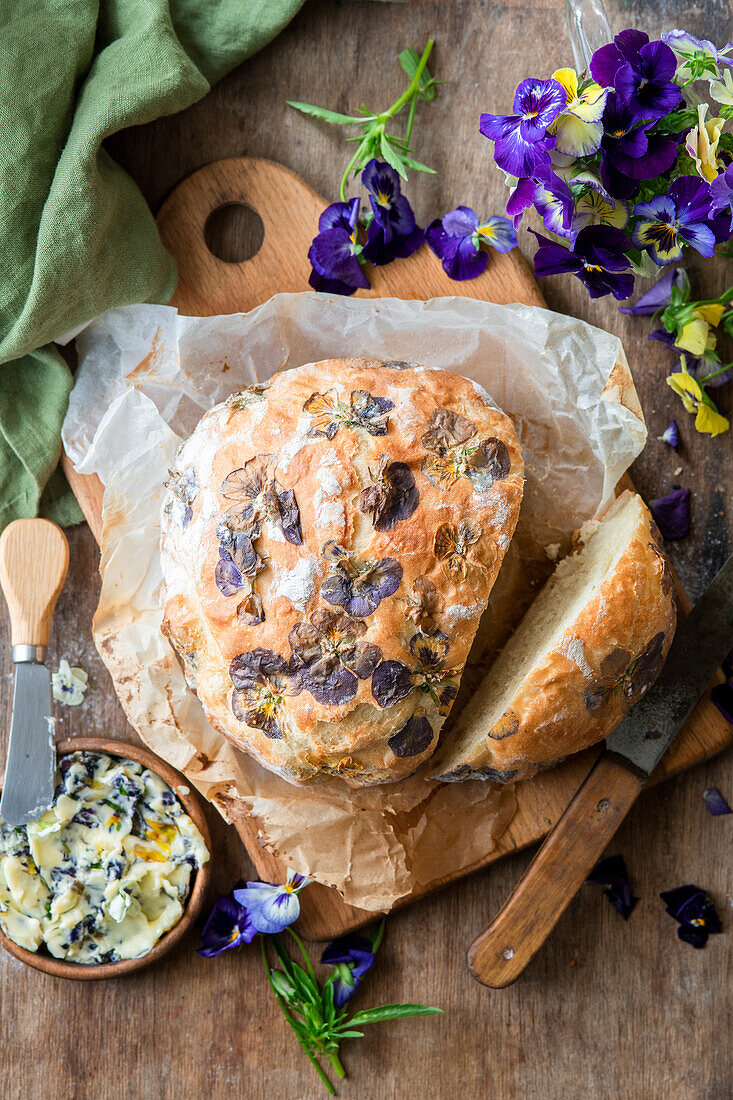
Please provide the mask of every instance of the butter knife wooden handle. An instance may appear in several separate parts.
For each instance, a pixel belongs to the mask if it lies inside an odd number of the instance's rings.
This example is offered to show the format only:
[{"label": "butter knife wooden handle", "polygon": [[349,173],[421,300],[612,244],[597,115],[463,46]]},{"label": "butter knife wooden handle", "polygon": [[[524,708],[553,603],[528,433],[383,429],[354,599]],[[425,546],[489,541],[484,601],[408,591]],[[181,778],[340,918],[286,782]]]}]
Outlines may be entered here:
[{"label": "butter knife wooden handle", "polygon": [[642,789],[645,781],[603,752],[496,917],[471,945],[468,954],[469,969],[477,980],[491,987],[504,987],[515,981],[542,945],[602,854]]},{"label": "butter knife wooden handle", "polygon": [[20,519],[9,524],[0,537],[0,585],[7,601],[11,622],[11,644],[47,647],[51,620],[56,601],[65,581],[69,562],[69,547],[63,531],[55,524],[45,519]]}]

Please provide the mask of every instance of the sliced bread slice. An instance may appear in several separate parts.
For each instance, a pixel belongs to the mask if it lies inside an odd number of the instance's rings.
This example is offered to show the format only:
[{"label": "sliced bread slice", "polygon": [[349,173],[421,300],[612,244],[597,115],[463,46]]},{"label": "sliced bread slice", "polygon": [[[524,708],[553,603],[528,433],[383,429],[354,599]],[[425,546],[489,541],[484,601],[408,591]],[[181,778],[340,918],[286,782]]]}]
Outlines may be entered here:
[{"label": "sliced bread slice", "polygon": [[657,678],[674,634],[676,615],[672,579],[653,520],[639,495],[624,491],[600,521],[583,526],[580,548],[561,561],[526,613],[469,703],[463,709],[432,762],[428,778],[439,782],[479,778],[504,783],[523,779],[604,738]]}]

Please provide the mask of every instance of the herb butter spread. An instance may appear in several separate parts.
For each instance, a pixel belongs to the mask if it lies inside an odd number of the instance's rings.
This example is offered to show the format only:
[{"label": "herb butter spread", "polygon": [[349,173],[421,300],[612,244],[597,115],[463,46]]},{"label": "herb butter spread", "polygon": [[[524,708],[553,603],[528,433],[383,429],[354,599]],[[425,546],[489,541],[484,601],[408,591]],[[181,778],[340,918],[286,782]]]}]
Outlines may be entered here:
[{"label": "herb butter spread", "polygon": [[144,956],[183,915],[192,873],[210,859],[201,834],[165,782],[139,763],[98,753],[76,752],[61,758],[53,805],[38,821],[12,828],[0,819],[0,925],[7,936],[22,947],[36,952],[43,944],[54,957],[85,964],[103,963]]}]

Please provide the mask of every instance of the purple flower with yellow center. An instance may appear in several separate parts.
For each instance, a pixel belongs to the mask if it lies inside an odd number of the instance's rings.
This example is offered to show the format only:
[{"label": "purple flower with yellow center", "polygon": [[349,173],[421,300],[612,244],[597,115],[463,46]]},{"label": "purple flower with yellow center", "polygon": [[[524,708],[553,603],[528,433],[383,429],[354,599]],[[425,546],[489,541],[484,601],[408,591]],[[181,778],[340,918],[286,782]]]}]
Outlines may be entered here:
[{"label": "purple flower with yellow center", "polygon": [[322,548],[322,554],[328,560],[331,571],[324,581],[321,590],[322,598],[333,606],[341,606],[351,616],[359,618],[372,614],[383,599],[394,594],[400,585],[403,573],[402,566],[394,559],[388,557],[374,561],[361,560],[333,540],[328,540]]},{"label": "purple flower with yellow center", "polygon": [[381,660],[382,654],[379,647],[361,640],[367,629],[365,622],[329,608],[319,608],[313,613],[310,622],[298,622],[289,633],[289,640],[293,654],[290,666],[299,670],[303,686],[322,704],[339,705],[354,698],[358,690],[358,679],[368,679]]},{"label": "purple flower with yellow center", "polygon": [[556,138],[547,132],[549,127],[567,106],[567,93],[556,80],[540,80],[536,78],[530,78],[521,82],[516,90],[513,107],[514,113],[510,115],[481,114],[480,132],[495,143],[494,159],[501,169],[519,178],[531,177],[538,166],[549,164],[549,150],[555,146]]},{"label": "purple flower with yellow center", "polygon": [[364,935],[349,934],[335,940],[324,949],[320,962],[334,968],[330,980],[333,986],[334,1003],[337,1008],[343,1007],[356,993],[364,976],[374,963],[375,955],[383,934],[384,920],[373,931]]},{"label": "purple flower with yellow center", "polygon": [[709,184],[692,176],[685,176],[677,179],[672,183],[667,193],[656,197],[649,202],[636,204],[633,209],[637,219],[632,232],[633,243],[640,249],[648,251],[655,263],[661,266],[677,262],[683,257],[683,246],[690,246],[707,258],[714,254],[715,236],[707,221],[710,211],[711,198]]},{"label": "purple flower with yellow center", "polygon": [[627,869],[623,856],[612,856],[601,860],[595,866],[587,878],[586,883],[603,885],[605,894],[616,911],[627,921],[638,900],[632,893]]},{"label": "purple flower with yellow center", "polygon": [[603,116],[604,135],[601,144],[601,180],[608,193],[615,198],[628,199],[636,192],[639,180],[655,178],[667,171],[676,160],[678,148],[678,140],[676,136],[647,133],[652,123],[642,122],[615,96],[608,96]]},{"label": "purple flower with yellow center", "polygon": [[250,921],[256,931],[267,934],[277,934],[296,921],[300,913],[299,892],[311,881],[289,868],[286,883],[276,884],[261,882],[247,882],[246,888],[235,889],[233,894],[235,901],[245,908]]},{"label": "purple flower with yellow center", "polygon": [[[438,630],[429,635],[419,631],[410,639],[410,649],[418,664],[411,668],[399,661],[393,660],[383,661],[372,675],[372,693],[379,706],[383,709],[394,705],[406,698],[414,689],[430,696],[442,715],[447,716],[457,695],[457,687],[453,681],[462,674],[462,668],[445,668],[445,661],[449,648],[449,642],[446,634]],[[401,731],[402,739],[410,741],[411,749],[408,753],[393,737],[389,743],[394,753],[400,756],[415,755],[427,748],[432,740],[432,729],[426,719],[418,719],[419,724]]]},{"label": "purple flower with yellow center", "polygon": [[361,180],[368,192],[373,216],[368,228],[367,241],[362,254],[364,258],[376,265],[383,265],[395,259],[408,257],[422,245],[424,238],[424,231],[416,225],[414,214],[406,197],[402,195],[399,175],[392,166],[375,158],[367,164],[362,173]]},{"label": "purple flower with yellow center", "polygon": [[662,41],[650,41],[645,33],[634,30],[625,30],[615,37],[614,42],[600,48],[591,59],[591,72],[595,81],[605,87],[613,86],[621,100],[636,117],[651,120],[662,118],[679,107],[682,101],[681,90],[673,81],[677,66],[674,52]]},{"label": "purple flower with yellow center", "polygon": [[241,722],[261,731],[270,739],[282,739],[283,735],[280,718],[285,697],[299,694],[304,689],[300,675],[281,655],[263,647],[236,655],[229,665],[229,674],[234,687],[231,703],[234,715]]},{"label": "purple flower with yellow center", "polygon": [[308,256],[313,269],[308,284],[315,290],[351,296],[357,288],[369,289],[369,283],[359,260],[361,250],[357,240],[360,200],[355,198],[344,202],[339,202],[329,205],[319,218],[318,232],[311,245]]},{"label": "purple flower with yellow center", "polygon": [[677,921],[679,926],[677,932],[678,938],[698,949],[702,948],[706,945],[709,935],[722,933],[722,926],[715,905],[702,888],[691,883],[659,894],[665,904],[667,913]]},{"label": "purple flower with yellow center", "polygon": [[556,137],[555,151],[568,156],[577,157],[592,155],[598,150],[603,134],[602,116],[609,90],[593,82],[587,82],[580,86],[576,71],[572,68],[562,68],[553,73],[551,78],[560,84],[566,94],[566,103],[563,111],[550,126],[548,131]]},{"label": "purple flower with yellow center", "polygon": [[659,279],[655,281],[646,293],[642,295],[633,307],[619,307],[619,311],[626,314],[638,316],[652,315],[667,307],[671,302],[673,289],[677,290],[684,296],[685,300],[689,297],[689,278],[684,268],[669,268]]},{"label": "purple flower with yellow center", "polygon": [[443,269],[450,278],[461,281],[477,277],[486,269],[489,255],[481,246],[487,244],[503,254],[517,246],[516,234],[509,219],[494,215],[481,225],[477,214],[468,206],[460,206],[428,225],[425,236],[428,245],[441,261]]},{"label": "purple flower with yellow center", "polygon": [[662,535],[665,539],[674,540],[686,537],[690,530],[690,489],[676,489],[665,496],[651,501],[649,507],[654,520]]},{"label": "purple flower with yellow center", "polygon": [[628,239],[622,231],[608,226],[589,226],[580,231],[571,249],[556,243],[531,230],[539,241],[540,247],[535,255],[535,274],[542,276],[563,273],[572,273],[584,283],[592,299],[611,293],[618,300],[628,298],[633,291],[634,277],[628,271],[629,263],[623,251],[630,246]]},{"label": "purple flower with yellow center", "polygon": [[238,947],[245,943],[250,943],[258,931],[251,922],[246,909],[234,897],[227,895],[217,900],[201,932],[202,947],[196,952],[203,957],[216,957],[224,951]]}]

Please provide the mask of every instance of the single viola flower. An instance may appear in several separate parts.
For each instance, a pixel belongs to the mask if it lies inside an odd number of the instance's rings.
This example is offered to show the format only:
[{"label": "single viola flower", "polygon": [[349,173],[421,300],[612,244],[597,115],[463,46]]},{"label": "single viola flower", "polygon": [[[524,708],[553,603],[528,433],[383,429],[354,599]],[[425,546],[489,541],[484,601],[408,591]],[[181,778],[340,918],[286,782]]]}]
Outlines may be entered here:
[{"label": "single viola flower", "polygon": [[706,788],[703,792],[703,799],[707,809],[711,816],[720,816],[733,814],[733,810],[721,793],[716,787]]},{"label": "single viola flower", "polygon": [[591,61],[591,72],[596,82],[605,87],[614,86],[620,99],[635,117],[647,120],[662,118],[679,107],[682,101],[681,90],[673,81],[677,66],[674,52],[662,41],[650,42],[646,34],[633,30],[626,30],[615,37],[614,42],[596,51]]},{"label": "single viola flower", "polygon": [[330,571],[322,584],[321,593],[323,599],[333,606],[342,606],[348,615],[359,618],[373,614],[382,600],[394,594],[401,583],[403,572],[402,566],[394,559],[389,557],[373,561],[364,561],[332,540],[328,540],[322,548],[322,555],[329,561]]},{"label": "single viola flower", "polygon": [[174,518],[182,530],[186,530],[193,517],[193,511],[191,506],[197,497],[200,489],[195,468],[189,465],[182,470],[171,471],[170,480],[165,484],[172,491],[172,498],[166,505],[165,510],[167,514]]},{"label": "single viola flower", "polygon": [[540,247],[535,255],[535,274],[542,276],[563,273],[572,273],[585,284],[591,298],[597,298],[610,293],[618,300],[628,298],[634,290],[634,276],[628,272],[629,262],[623,250],[629,247],[628,239],[622,231],[608,226],[589,226],[580,231],[571,250],[556,243],[531,230],[539,241]]},{"label": "single viola flower", "polygon": [[60,660],[58,672],[52,674],[52,691],[53,697],[56,701],[68,706],[79,706],[83,701],[88,685],[88,675],[82,667],[71,666],[66,658]]},{"label": "single viola flower", "polygon": [[540,168],[536,176],[536,187],[533,199],[533,203],[537,211],[542,218],[544,226],[551,232],[574,240],[580,227],[577,223],[574,197],[567,183],[547,168]]},{"label": "single viola flower", "polygon": [[510,115],[481,114],[480,132],[495,143],[494,159],[500,168],[518,178],[531,177],[538,166],[549,164],[549,150],[555,146],[556,138],[548,133],[548,128],[567,106],[567,94],[557,81],[530,78],[521,82],[516,90],[513,107],[514,113]]},{"label": "single viola flower", "polygon": [[358,679],[368,679],[381,660],[382,654],[378,646],[366,643],[362,639],[367,629],[365,622],[330,608],[319,608],[312,614],[310,622],[297,622],[288,635],[293,655],[290,666],[300,672],[301,682],[317,701],[323,704],[339,705],[354,698],[358,690]]},{"label": "single viola flower", "polygon": [[575,219],[578,226],[583,227],[590,225],[606,225],[623,230],[629,222],[629,212],[627,203],[622,200],[613,198],[609,195],[604,195],[603,191],[589,189],[586,193],[578,198],[575,203]]},{"label": "single viola flower", "polygon": [[510,221],[505,217],[493,216],[482,225],[477,215],[470,207],[460,206],[432,222],[426,230],[426,240],[429,246],[442,262],[443,269],[450,278],[460,281],[477,277],[485,270],[489,257],[481,245],[488,244],[499,252],[505,253],[517,246],[516,234]]},{"label": "single viola flower", "polygon": [[356,993],[364,976],[374,963],[376,950],[381,937],[384,922],[381,922],[374,935],[370,937],[354,934],[349,934],[335,940],[324,949],[320,962],[334,968],[330,980],[333,984],[334,1002],[335,1008],[342,1008]]},{"label": "single viola flower", "polygon": [[552,79],[559,83],[566,95],[566,104],[562,112],[549,127],[549,132],[556,137],[555,150],[562,154],[574,157],[590,156],[598,150],[603,134],[602,116],[609,91],[596,83],[588,83],[580,90],[577,72],[572,68],[562,68],[552,74]]},{"label": "single viola flower", "polygon": [[677,450],[679,443],[679,435],[678,428],[674,419],[657,439],[669,445],[675,450]]},{"label": "single viola flower", "polygon": [[710,96],[715,102],[728,107],[733,106],[733,72],[730,68],[726,68],[719,79],[710,80],[709,85],[709,90]]},{"label": "single viola flower", "polygon": [[313,269],[308,284],[315,290],[351,296],[357,288],[368,289],[369,283],[360,263],[361,249],[357,242],[360,199],[355,198],[345,202],[339,202],[329,205],[319,218],[318,232],[311,245],[308,256]]},{"label": "single viola flower", "polygon": [[710,934],[717,934],[722,932],[721,922],[714,904],[702,888],[689,884],[659,894],[665,904],[667,913],[675,919],[679,925],[677,932],[678,938],[698,949],[703,948],[706,944]]},{"label": "single viola flower", "polygon": [[726,720],[733,725],[733,681],[729,680],[724,683],[715,685],[711,692],[711,700]]},{"label": "single viola flower", "polygon": [[632,893],[628,874],[623,855],[604,858],[597,863],[586,880],[587,884],[595,884],[602,885],[605,893],[612,905],[624,920],[628,919],[638,900]]},{"label": "single viola flower", "polygon": [[681,358],[681,369],[672,373],[666,380],[671,389],[680,396],[686,411],[696,415],[695,427],[698,432],[715,436],[728,430],[730,425],[728,419],[721,414],[700,384],[687,370],[685,356]]},{"label": "single viola flower", "polygon": [[679,81],[684,84],[718,75],[718,64],[723,58],[712,42],[698,39],[686,32],[678,29],[661,34],[662,41],[672,49],[677,59],[677,67],[676,74]]},{"label": "single viola flower", "polygon": [[654,178],[661,175],[670,168],[677,158],[678,140],[675,136],[647,133],[652,123],[642,122],[615,96],[610,96],[605,106],[603,118],[604,135],[601,144],[601,181],[610,195],[622,200],[631,198],[638,189],[640,180]]},{"label": "single viola flower", "polygon": [[247,882],[246,888],[233,890],[234,900],[244,907],[251,923],[257,932],[268,934],[277,934],[296,921],[300,913],[299,892],[311,881],[289,868],[285,884],[274,884],[262,882]]},{"label": "single viola flower", "polygon": [[373,216],[368,228],[367,241],[362,254],[364,258],[376,265],[383,265],[395,259],[408,257],[421,246],[424,240],[424,231],[416,225],[414,214],[406,197],[402,195],[399,175],[388,163],[373,158],[365,167],[361,177],[362,182],[368,192]]},{"label": "single viola flower", "polygon": [[203,957],[214,957],[220,955],[223,951],[235,948],[252,941],[257,932],[248,915],[247,910],[232,896],[228,895],[218,899],[201,932],[202,947],[196,952]]},{"label": "single viola flower", "polygon": [[651,501],[649,506],[652,516],[662,535],[665,539],[674,540],[686,537],[690,530],[690,489],[677,489],[663,497]]},{"label": "single viola flower", "polygon": [[713,180],[710,186],[711,198],[711,205],[710,212],[713,217],[724,215],[726,220],[728,236],[733,230],[733,164],[731,164]]},{"label": "single viola flower", "polygon": [[231,702],[232,711],[237,719],[253,728],[261,730],[269,739],[283,739],[283,734],[280,719],[285,696],[299,695],[304,687],[299,673],[280,655],[268,649],[258,648],[233,657],[229,667],[229,673],[234,689]]},{"label": "single viola flower", "polygon": [[649,202],[636,204],[634,210],[637,220],[632,232],[633,243],[640,249],[648,251],[655,262],[662,266],[678,262],[683,257],[683,245],[691,247],[707,258],[714,254],[715,236],[707,221],[710,211],[711,198],[709,184],[692,176],[684,176],[677,179],[671,184],[667,193],[656,197]]},{"label": "single viola flower", "polygon": [[684,300],[689,299],[689,277],[684,269],[676,267],[667,270],[638,301],[633,307],[619,307],[620,312],[631,315],[653,315],[668,306],[672,299],[673,288],[677,289],[683,296]]},{"label": "single viola flower", "polygon": [[721,118],[705,119],[709,108],[708,103],[700,103],[698,107],[698,125],[689,131],[685,144],[686,151],[694,162],[699,175],[710,183],[717,178],[721,165],[718,159],[718,145],[725,120]]}]

